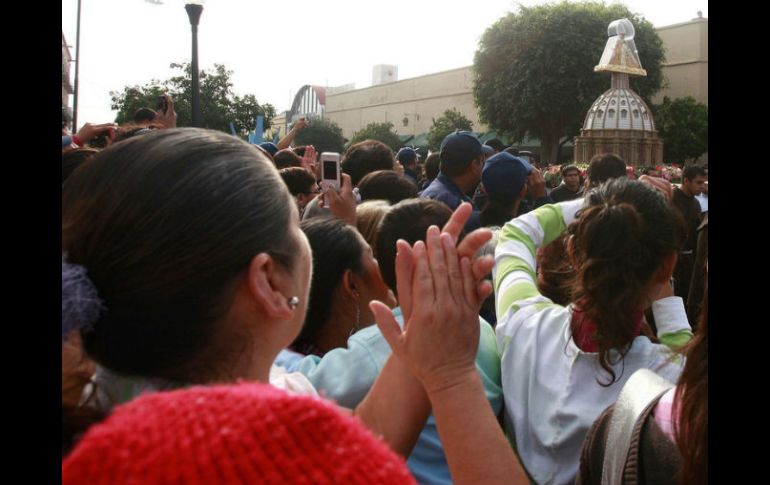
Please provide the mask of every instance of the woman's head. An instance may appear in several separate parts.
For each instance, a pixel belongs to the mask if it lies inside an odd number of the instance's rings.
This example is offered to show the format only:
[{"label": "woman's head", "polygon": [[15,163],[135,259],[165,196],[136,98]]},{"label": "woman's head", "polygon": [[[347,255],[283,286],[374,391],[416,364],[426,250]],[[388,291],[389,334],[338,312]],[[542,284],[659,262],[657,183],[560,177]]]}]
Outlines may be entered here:
[{"label": "woman's head", "polygon": [[62,245],[68,261],[84,267],[106,308],[91,330],[82,332],[85,349],[97,362],[119,373],[200,382],[230,363],[228,358],[245,349],[249,340],[233,334],[232,328],[223,324],[234,300],[236,288],[244,276],[250,277],[258,255],[271,275],[296,273],[295,281],[287,281],[282,291],[305,298],[309,266],[306,243],[297,226],[297,215],[289,194],[271,163],[255,148],[224,133],[190,128],[158,131],[115,144],[99,153],[71,176],[63,190]]},{"label": "woman's head", "polygon": [[376,240],[380,223],[384,217],[390,210],[391,204],[385,200],[368,200],[356,206],[356,223],[358,231],[373,249],[376,244]]},{"label": "woman's head", "polygon": [[567,245],[575,271],[571,298],[597,326],[597,340],[601,366],[616,378],[610,367],[609,349],[617,349],[623,356],[638,330],[636,326],[639,315],[649,306],[662,285],[670,280],[681,238],[673,210],[659,193],[642,183],[621,178],[611,180],[589,192],[577,219],[568,229],[570,235]]},{"label": "woman's head", "polygon": [[327,351],[332,348],[345,345],[347,337],[356,326],[364,326],[375,322],[367,305],[373,298],[395,306],[394,298],[383,281],[370,247],[356,229],[335,218],[323,217],[301,221],[300,227],[307,237],[311,247],[314,267],[308,309],[304,326],[292,346],[298,350],[310,345]]}]

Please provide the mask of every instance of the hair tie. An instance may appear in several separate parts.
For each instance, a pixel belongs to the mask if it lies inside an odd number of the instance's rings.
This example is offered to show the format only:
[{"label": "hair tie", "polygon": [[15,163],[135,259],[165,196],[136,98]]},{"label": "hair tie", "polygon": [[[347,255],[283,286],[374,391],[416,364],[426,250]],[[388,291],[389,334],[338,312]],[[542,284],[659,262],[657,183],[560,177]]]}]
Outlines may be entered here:
[{"label": "hair tie", "polygon": [[68,263],[64,254],[62,260],[62,341],[66,338],[69,333],[75,330],[90,330],[106,308],[99,297],[96,289],[86,272],[86,268],[77,264]]}]

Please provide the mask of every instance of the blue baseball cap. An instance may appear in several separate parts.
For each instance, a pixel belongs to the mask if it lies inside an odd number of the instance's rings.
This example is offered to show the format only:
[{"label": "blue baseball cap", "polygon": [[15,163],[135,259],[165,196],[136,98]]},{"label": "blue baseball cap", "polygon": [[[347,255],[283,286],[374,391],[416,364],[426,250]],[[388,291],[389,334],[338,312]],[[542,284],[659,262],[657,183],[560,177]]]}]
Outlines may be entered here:
[{"label": "blue baseball cap", "polygon": [[402,147],[396,155],[397,160],[403,165],[412,163],[412,162],[416,161],[419,155],[413,148],[407,147]]},{"label": "blue baseball cap", "polygon": [[531,164],[525,160],[514,156],[506,152],[501,152],[487,159],[482,170],[482,182],[486,193],[490,196],[499,195],[513,197],[517,196],[525,185],[528,177],[532,170]]},{"label": "blue baseball cap", "polygon": [[442,164],[458,166],[464,166],[483,153],[482,145],[479,139],[474,133],[467,131],[456,131],[445,137],[440,146],[440,159]]},{"label": "blue baseball cap", "polygon": [[271,142],[266,142],[259,144],[259,146],[266,151],[272,156],[273,156],[278,152],[278,148],[277,145]]}]

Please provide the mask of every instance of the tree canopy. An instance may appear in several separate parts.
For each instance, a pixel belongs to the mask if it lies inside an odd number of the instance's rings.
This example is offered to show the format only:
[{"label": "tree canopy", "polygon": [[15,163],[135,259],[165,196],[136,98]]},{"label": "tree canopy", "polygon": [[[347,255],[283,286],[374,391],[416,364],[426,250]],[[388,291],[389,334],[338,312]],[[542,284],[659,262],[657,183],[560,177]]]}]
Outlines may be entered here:
[{"label": "tree canopy", "polygon": [[333,121],[314,117],[308,119],[308,125],[301,131],[297,135],[294,141],[294,145],[313,145],[317,152],[333,152],[342,153],[344,149],[345,140],[342,133],[342,129]]},{"label": "tree canopy", "polygon": [[437,119],[433,118],[433,123],[430,129],[427,137],[429,148],[433,151],[438,150],[443,139],[449,134],[457,130],[468,131],[472,131],[472,122],[459,111],[454,108],[445,111],[442,116]]},{"label": "tree canopy", "polygon": [[[264,129],[269,128],[275,115],[275,108],[269,104],[260,105],[254,95],[248,94],[242,97],[236,95],[232,92],[231,71],[227,70],[224,65],[215,64],[213,73],[201,70],[199,79],[201,107],[201,113],[204,127],[224,131],[230,133],[230,122],[234,122],[238,134],[244,138],[255,129],[257,116],[261,114],[264,118]],[[122,92],[111,92],[111,109],[118,111],[115,122],[121,124],[132,122],[135,111],[145,106],[156,110],[158,96],[167,93],[172,97],[177,115],[177,127],[192,126],[191,89],[192,68],[189,63],[172,63],[170,67],[181,71],[181,74],[164,81],[154,80],[143,86],[125,86]]]},{"label": "tree canopy", "polygon": [[662,41],[650,22],[631,12],[623,5],[606,5],[594,2],[576,3],[563,3],[521,8],[519,13],[511,13],[499,20],[485,31],[475,54],[473,92],[482,122],[514,141],[521,141],[526,138],[539,138],[541,142],[541,159],[546,162],[555,162],[560,138],[577,136],[586,113],[595,99],[610,87],[610,73],[592,71],[600,59],[607,40],[607,29],[610,21],[627,17],[635,27],[635,42],[643,68],[648,72],[646,77],[631,76],[631,88],[647,101],[660,89],[663,81],[661,66],[664,59]]},{"label": "tree canopy", "polygon": [[376,123],[377,122],[368,124],[360,130],[354,133],[349,142],[350,145],[369,139],[379,141],[390,147],[394,151],[401,147],[402,143],[400,138],[393,130],[394,126],[392,122]]},{"label": "tree canopy", "polygon": [[686,161],[696,159],[708,151],[708,107],[704,104],[698,102],[692,97],[678,98],[673,101],[666,96],[660,105],[652,106],[657,130],[664,143],[663,153],[664,161],[683,165]]}]

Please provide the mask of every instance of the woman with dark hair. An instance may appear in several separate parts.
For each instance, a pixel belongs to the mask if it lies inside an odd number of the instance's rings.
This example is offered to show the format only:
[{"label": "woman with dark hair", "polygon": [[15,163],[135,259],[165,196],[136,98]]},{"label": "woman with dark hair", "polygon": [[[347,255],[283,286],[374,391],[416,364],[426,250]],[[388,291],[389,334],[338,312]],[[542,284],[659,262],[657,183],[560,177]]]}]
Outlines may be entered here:
[{"label": "woman with dark hair", "polygon": [[[305,377],[271,366],[278,352],[296,338],[305,319],[312,267],[309,243],[299,227],[297,210],[271,162],[254,147],[221,132],[189,128],[158,131],[109,146],[71,175],[62,191],[62,336],[79,331],[86,353],[97,363],[95,401],[87,404],[106,413],[144,392],[169,391],[194,385],[232,384],[239,381],[268,383],[290,392],[315,395],[316,391]],[[487,422],[492,413],[478,404],[483,395],[477,376],[470,374],[477,342],[467,332],[477,326],[473,309],[488,292],[471,271],[466,255],[476,253],[473,245],[455,249],[451,238],[437,248],[435,233],[430,240],[430,263],[423,244],[414,250],[415,271],[401,269],[399,281],[409,297],[422,303],[414,312],[403,312],[410,331],[398,338],[392,325],[386,327],[399,356],[389,358],[367,397],[353,411],[395,451],[407,456],[433,404],[451,431],[457,403],[479,409]],[[64,478],[77,483],[80,476],[99,484],[117,477],[146,483],[195,482],[196,470],[214,470],[216,459],[197,462],[191,471],[187,462],[169,470],[173,478],[156,472],[174,458],[169,453],[189,445],[189,433],[177,432],[162,459],[151,459],[147,446],[125,446],[111,466],[132,462],[132,475],[123,475],[124,469],[92,467],[103,458],[92,446],[122,422],[109,418],[84,436],[62,465]],[[278,447],[292,436],[279,434],[255,443],[248,422],[239,421],[239,428],[218,429],[211,440],[234,440],[233,447]],[[335,443],[345,436],[320,433],[316,439],[331,450],[328,469],[344,466]],[[211,422],[188,415],[183,429],[200,429],[192,437],[204,435]],[[144,400],[126,405],[150,419],[157,411]],[[329,469],[299,470],[307,481],[329,476]],[[464,455],[462,433],[455,429],[456,461]],[[420,353],[415,342],[431,342],[438,355]],[[229,468],[220,482],[238,483],[238,472]],[[398,460],[381,464],[403,478]],[[461,262],[461,281],[449,277]],[[130,441],[138,445],[146,442],[140,431]],[[388,306],[372,304],[382,318]],[[287,405],[303,406],[286,394]],[[226,399],[219,408],[222,413],[230,410]],[[285,477],[263,477],[273,483]],[[487,271],[491,265],[483,261],[478,263]],[[251,390],[260,395],[258,383]],[[65,413],[62,424],[71,422]]]},{"label": "woman with dark hair", "polygon": [[[505,426],[516,442],[520,458],[534,481],[541,483],[572,483],[577,475],[581,445],[591,424],[604,409],[615,401],[628,378],[638,369],[651,369],[670,380],[677,380],[683,365],[669,347],[686,343],[692,335],[681,300],[671,296],[670,280],[681,238],[672,209],[658,192],[644,184],[623,178],[613,180],[591,191],[585,199],[544,206],[511,221],[504,226],[496,252],[495,281],[498,323],[496,329],[498,345],[502,350],[502,379],[506,405]],[[566,247],[574,272],[569,293],[570,304],[564,307],[541,295],[536,285],[536,250],[559,237],[567,229]],[[654,310],[661,344],[653,343],[645,331],[643,313],[651,304]]]},{"label": "woman with dark hair", "polygon": [[[94,386],[83,394],[95,396],[87,405],[105,413],[143,393],[171,390],[194,385],[228,384],[241,380],[268,383],[294,393],[317,394],[307,379],[272,366],[278,352],[296,338],[305,319],[312,263],[309,245],[299,226],[297,209],[271,162],[256,148],[229,135],[214,131],[189,128],[157,131],[109,146],[74,173],[62,189],[62,336],[78,330],[87,355],[97,363]],[[439,402],[444,394],[436,395],[456,359],[473,359],[473,354],[428,356],[403,348],[399,358],[389,358],[369,395],[353,412],[400,454],[407,456],[430,410],[427,395]],[[446,324],[461,326],[468,321],[468,311],[442,315],[436,331]],[[424,294],[416,289],[415,293],[443,308],[447,294]],[[429,334],[433,327],[422,324],[432,316],[419,313],[409,321]],[[475,305],[474,296],[466,292],[467,309]],[[451,345],[454,339],[446,338],[436,345]],[[63,426],[72,420],[64,413]]]},{"label": "woman with dark hair", "polygon": [[603,475],[607,473],[610,480],[621,475],[639,484],[682,485],[708,483],[708,321],[706,292],[700,324],[693,338],[682,350],[688,356],[677,386],[645,370],[635,373],[624,388],[618,401],[602,413],[588,433],[581,456],[580,474],[577,483],[584,485],[603,483]]},{"label": "woman with dark hair", "polygon": [[[317,389],[343,406],[354,407],[362,400],[374,383],[391,353],[391,349],[381,329],[376,326],[369,326],[349,336],[347,343],[320,356],[310,354],[292,367],[307,376]],[[403,249],[397,249],[397,240],[413,244],[425,239],[426,232],[431,226],[442,227],[454,226],[458,232],[465,224],[453,219],[452,211],[443,203],[429,199],[418,198],[405,200],[391,207],[380,224],[374,248],[382,278],[399,299],[399,304],[409,303],[408,295],[402,295],[397,279],[399,254]],[[449,457],[444,436],[439,437],[436,418],[430,416],[408,460],[408,466],[420,483],[449,484],[455,481],[462,482]],[[500,380],[500,362],[492,326],[478,317],[476,326],[479,336],[475,357],[475,374],[480,378],[486,398],[486,410],[497,414],[503,407]],[[393,310],[394,318],[404,323],[403,310],[400,306]],[[466,221],[471,212],[471,204],[464,204],[459,210],[465,211]],[[490,483],[489,479],[478,478],[469,483]],[[431,346],[421,349],[427,353],[439,351]],[[314,306],[314,297],[312,293],[310,306]],[[415,305],[425,305],[424,300]],[[312,238],[308,233],[315,254]],[[455,305],[450,305],[449,310],[455,309]],[[469,235],[463,241],[474,238]]]},{"label": "woman with dark hair", "polygon": [[311,354],[321,356],[332,349],[346,346],[348,338],[362,328],[374,324],[374,318],[369,308],[369,302],[376,300],[386,303],[389,307],[396,307],[394,294],[383,282],[377,262],[373,256],[372,249],[355,228],[336,218],[314,218],[301,222],[300,227],[307,237],[312,251],[314,268],[305,322],[300,333],[291,345],[291,349],[304,355]]}]

